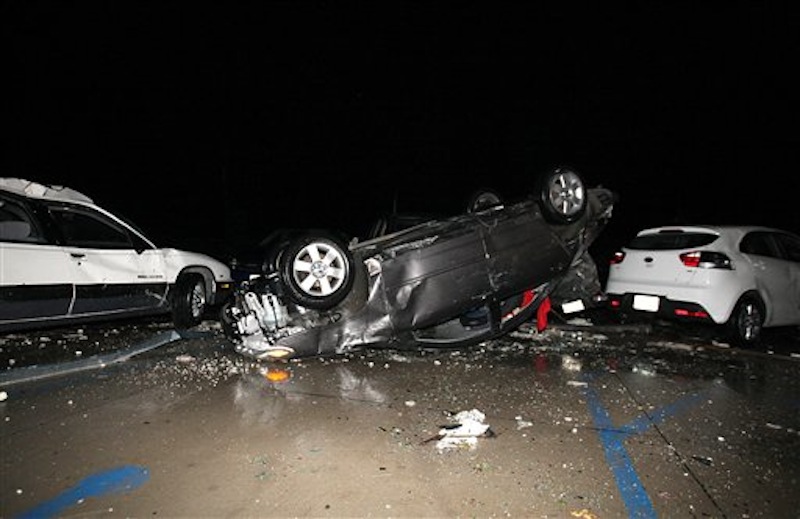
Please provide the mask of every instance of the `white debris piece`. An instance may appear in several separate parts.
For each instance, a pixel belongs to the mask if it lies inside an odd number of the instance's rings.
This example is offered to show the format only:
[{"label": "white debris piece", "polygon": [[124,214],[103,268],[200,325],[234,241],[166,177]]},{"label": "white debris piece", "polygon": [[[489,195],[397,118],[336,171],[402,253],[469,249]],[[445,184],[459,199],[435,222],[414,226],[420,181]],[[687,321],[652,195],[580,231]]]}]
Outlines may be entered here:
[{"label": "white debris piece", "polygon": [[645,365],[642,364],[638,365],[634,365],[632,368],[632,372],[640,374],[646,376],[655,376],[656,372],[655,368]]},{"label": "white debris piece", "polygon": [[6,401],[8,397],[8,395],[6,391],[0,391],[0,402]]},{"label": "white debris piece", "polygon": [[439,430],[438,435],[437,450],[442,451],[466,447],[470,449],[474,448],[477,444],[477,438],[488,434],[490,430],[490,426],[484,422],[485,418],[485,414],[476,409],[466,411],[462,411],[453,416],[454,425],[451,427],[444,427]]},{"label": "white debris piece", "polygon": [[519,430],[525,428],[532,427],[533,425],[532,421],[524,420],[522,416],[516,416],[515,418],[517,425],[517,429]]},{"label": "white debris piece", "polygon": [[582,368],[582,363],[577,359],[569,355],[562,355],[562,366],[565,370],[572,371],[580,371]]}]

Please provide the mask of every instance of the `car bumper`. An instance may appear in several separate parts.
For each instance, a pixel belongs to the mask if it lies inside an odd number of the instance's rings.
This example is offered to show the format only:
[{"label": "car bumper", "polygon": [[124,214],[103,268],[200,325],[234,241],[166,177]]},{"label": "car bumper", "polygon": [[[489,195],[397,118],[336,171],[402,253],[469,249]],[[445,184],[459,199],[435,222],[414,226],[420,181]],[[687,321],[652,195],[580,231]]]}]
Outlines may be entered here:
[{"label": "car bumper", "polygon": [[695,302],[674,300],[663,296],[630,293],[620,294],[607,293],[606,302],[610,309],[630,314],[648,315],[665,319],[718,323],[704,306]]}]

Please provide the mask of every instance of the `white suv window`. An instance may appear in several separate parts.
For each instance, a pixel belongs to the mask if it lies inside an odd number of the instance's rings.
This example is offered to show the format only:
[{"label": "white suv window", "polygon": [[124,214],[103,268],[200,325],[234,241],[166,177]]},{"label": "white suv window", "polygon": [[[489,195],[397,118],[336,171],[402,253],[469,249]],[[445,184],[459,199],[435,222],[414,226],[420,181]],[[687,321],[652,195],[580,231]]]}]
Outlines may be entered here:
[{"label": "white suv window", "polygon": [[49,209],[65,240],[66,245],[85,248],[106,249],[134,249],[133,244],[127,231],[117,223],[98,214],[79,207],[57,206],[50,206]]},{"label": "white suv window", "polygon": [[19,242],[42,243],[45,241],[38,224],[25,207],[20,203],[10,198],[6,197],[0,196],[0,241]]}]

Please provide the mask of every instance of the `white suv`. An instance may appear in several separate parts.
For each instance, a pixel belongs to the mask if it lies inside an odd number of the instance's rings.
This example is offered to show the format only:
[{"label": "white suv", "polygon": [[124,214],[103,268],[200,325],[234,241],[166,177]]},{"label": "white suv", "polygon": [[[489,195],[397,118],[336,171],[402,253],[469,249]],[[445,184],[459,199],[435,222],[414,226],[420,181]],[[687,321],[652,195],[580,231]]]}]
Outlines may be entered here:
[{"label": "white suv", "polygon": [[17,178],[0,178],[0,328],[0,332],[152,314],[171,313],[176,329],[186,329],[198,324],[209,307],[221,303],[233,291],[230,269],[223,263],[206,255],[167,248],[158,248],[134,225],[98,206],[88,197],[73,189],[46,185]]},{"label": "white suv", "polygon": [[655,315],[668,319],[706,322],[724,326],[728,338],[738,346],[751,346],[759,341],[762,327],[771,327],[800,325],[800,237],[790,232],[771,228],[751,226],[671,226],[642,230],[612,258],[605,289],[610,306],[628,315],[633,313]]}]

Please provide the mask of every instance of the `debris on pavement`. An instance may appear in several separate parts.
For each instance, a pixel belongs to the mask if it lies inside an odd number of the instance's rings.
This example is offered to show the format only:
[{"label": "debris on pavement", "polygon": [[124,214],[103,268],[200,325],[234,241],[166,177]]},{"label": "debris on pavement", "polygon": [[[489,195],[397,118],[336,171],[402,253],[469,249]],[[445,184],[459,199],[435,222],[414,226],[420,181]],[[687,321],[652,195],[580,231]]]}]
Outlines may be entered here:
[{"label": "debris on pavement", "polygon": [[569,380],[565,383],[570,386],[579,387],[587,387],[588,383],[584,381]]},{"label": "debris on pavement", "polygon": [[640,374],[646,376],[655,376],[657,372],[655,368],[649,365],[644,364],[640,363],[632,367],[632,372]]},{"label": "debris on pavement", "polygon": [[494,434],[489,425],[485,423],[485,414],[476,409],[466,411],[462,411],[452,416],[453,424],[442,426],[437,435],[427,440],[423,443],[430,441],[437,440],[436,448],[441,452],[461,448],[473,449],[477,444],[477,437],[492,437]]},{"label": "debris on pavement", "polygon": [[713,464],[713,458],[704,456],[694,455],[693,454],[692,459],[701,463],[707,466],[712,466]]},{"label": "debris on pavement", "polygon": [[562,355],[562,365],[564,369],[571,371],[579,371],[582,369],[582,365],[581,361],[577,359],[570,355]]},{"label": "debris on pavement", "polygon": [[533,426],[533,422],[532,421],[524,420],[522,416],[517,416],[515,418],[517,425],[517,429],[519,430],[525,428],[531,427]]}]

